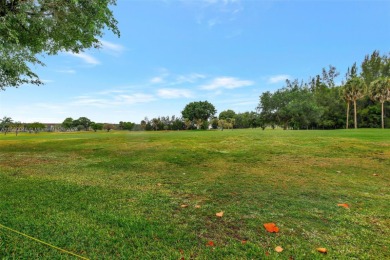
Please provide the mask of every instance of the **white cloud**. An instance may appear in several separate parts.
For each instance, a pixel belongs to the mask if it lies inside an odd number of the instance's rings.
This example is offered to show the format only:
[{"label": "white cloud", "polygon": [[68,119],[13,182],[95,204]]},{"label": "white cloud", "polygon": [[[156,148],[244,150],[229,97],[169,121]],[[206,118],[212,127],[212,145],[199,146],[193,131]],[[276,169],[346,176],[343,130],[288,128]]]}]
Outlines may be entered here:
[{"label": "white cloud", "polygon": [[110,51],[115,54],[119,54],[123,52],[125,49],[125,47],[119,44],[114,44],[114,43],[102,40],[100,40],[100,41],[102,45],[103,50],[106,50]]},{"label": "white cloud", "polygon": [[291,76],[286,74],[280,74],[282,75],[277,75],[269,77],[268,82],[268,83],[273,84],[283,82],[287,79],[291,78]]},{"label": "white cloud", "polygon": [[96,65],[100,64],[100,60],[99,62],[97,59],[90,55],[85,53],[78,53],[66,52],[67,54],[81,59],[85,62],[89,64]]},{"label": "white cloud", "polygon": [[[73,102],[70,103],[74,106],[84,106],[105,107],[109,107],[125,105],[131,105],[139,103],[143,103],[150,102],[157,99],[152,95],[141,93],[125,94],[121,91],[109,90],[107,91],[102,91],[94,94],[75,97]],[[105,97],[101,97],[102,93],[106,93]]]},{"label": "white cloud", "polygon": [[61,73],[70,74],[74,74],[77,72],[75,70],[71,69],[66,69],[64,70],[57,70],[57,72]]},{"label": "white cloud", "polygon": [[220,78],[215,78],[212,82],[206,85],[201,86],[200,88],[203,89],[207,90],[226,89],[233,89],[243,87],[250,86],[254,84],[254,82],[249,80],[242,80],[232,77],[218,77]]},{"label": "white cloud", "polygon": [[155,77],[151,79],[150,78],[150,82],[153,84],[156,84],[164,82],[164,81],[163,77]]},{"label": "white cloud", "polygon": [[156,98],[152,95],[140,93],[136,93],[134,94],[126,95],[122,95],[116,96],[117,101],[121,103],[122,104],[128,104],[145,103],[150,102],[156,100]]},{"label": "white cloud", "polygon": [[192,73],[188,75],[181,75],[176,78],[177,84],[186,83],[193,83],[200,79],[203,79],[207,76],[200,74],[196,73]]},{"label": "white cloud", "polygon": [[193,95],[191,91],[184,89],[159,89],[158,92],[158,96],[169,99],[174,98],[180,98],[182,97],[187,98],[191,98]]}]

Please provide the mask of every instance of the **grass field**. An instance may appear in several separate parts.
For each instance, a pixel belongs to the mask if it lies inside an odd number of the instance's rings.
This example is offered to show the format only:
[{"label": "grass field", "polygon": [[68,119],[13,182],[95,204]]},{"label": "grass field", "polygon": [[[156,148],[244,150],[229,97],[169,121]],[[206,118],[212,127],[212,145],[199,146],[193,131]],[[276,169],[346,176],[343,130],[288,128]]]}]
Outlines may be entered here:
[{"label": "grass field", "polygon": [[[316,131],[248,130],[221,131],[58,133],[25,134],[0,136],[0,224],[24,233],[87,258],[96,259],[347,259],[390,259],[390,130],[369,129],[358,130]],[[71,256],[0,227],[0,259],[74,259]],[[273,221],[281,230],[277,233],[268,233],[262,225]],[[315,250],[321,246],[329,252],[323,255]],[[273,249],[280,245],[284,250],[279,253]],[[225,214],[220,218],[214,215],[222,210]],[[348,204],[349,208],[339,207],[340,202]],[[210,240],[215,246],[208,246]]]}]

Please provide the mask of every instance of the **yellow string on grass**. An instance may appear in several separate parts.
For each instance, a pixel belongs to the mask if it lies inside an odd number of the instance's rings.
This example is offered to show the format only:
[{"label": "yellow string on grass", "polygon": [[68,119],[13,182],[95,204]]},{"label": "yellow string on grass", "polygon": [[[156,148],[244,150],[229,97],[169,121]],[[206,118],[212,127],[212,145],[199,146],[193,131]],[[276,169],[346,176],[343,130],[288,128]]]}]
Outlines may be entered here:
[{"label": "yellow string on grass", "polygon": [[69,251],[63,249],[55,246],[43,241],[18,231],[0,224],[0,228],[1,227],[8,230],[23,236],[40,243],[55,249],[68,254],[72,255],[81,259],[88,260],[89,260],[88,258],[81,256]]}]

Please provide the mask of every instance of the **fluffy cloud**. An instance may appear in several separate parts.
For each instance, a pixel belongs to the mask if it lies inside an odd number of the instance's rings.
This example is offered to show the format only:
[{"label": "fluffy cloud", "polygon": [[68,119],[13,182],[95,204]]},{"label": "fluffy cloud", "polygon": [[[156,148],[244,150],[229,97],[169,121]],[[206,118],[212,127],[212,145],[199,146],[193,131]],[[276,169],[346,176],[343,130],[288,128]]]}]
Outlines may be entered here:
[{"label": "fluffy cloud", "polygon": [[273,84],[283,82],[287,79],[291,78],[291,76],[286,74],[283,74],[279,75],[272,76],[268,79],[268,83]]},{"label": "fluffy cloud", "polygon": [[164,98],[170,99],[171,98],[183,98],[181,97],[187,98],[191,98],[193,95],[191,91],[184,89],[159,89],[157,94],[158,94],[159,97]]},{"label": "fluffy cloud", "polygon": [[233,89],[242,87],[251,86],[255,83],[254,82],[249,80],[242,80],[237,78],[231,77],[219,77],[212,80],[209,84],[201,86],[200,88],[206,90],[226,89]]},{"label": "fluffy cloud", "polygon": [[96,65],[100,64],[100,60],[99,62],[97,59],[90,55],[82,52],[78,53],[66,52],[66,54],[82,59],[84,62],[92,65]]},{"label": "fluffy cloud", "polygon": [[117,52],[121,52],[124,51],[125,48],[121,45],[112,43],[107,41],[101,40],[100,41],[101,43],[103,48],[109,50]]}]

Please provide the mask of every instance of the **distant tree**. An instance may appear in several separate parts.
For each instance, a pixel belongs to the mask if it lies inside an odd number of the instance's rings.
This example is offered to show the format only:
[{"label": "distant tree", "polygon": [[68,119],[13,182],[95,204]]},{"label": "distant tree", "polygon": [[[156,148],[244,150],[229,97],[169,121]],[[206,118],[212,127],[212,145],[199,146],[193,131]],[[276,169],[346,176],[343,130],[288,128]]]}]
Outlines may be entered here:
[{"label": "distant tree", "polygon": [[17,136],[23,125],[20,121],[15,122],[13,124],[14,129],[15,127],[15,135]]},{"label": "distant tree", "polygon": [[322,80],[326,85],[328,88],[332,88],[335,87],[335,80],[339,75],[340,74],[334,66],[330,65],[328,70],[324,68],[322,70]]},{"label": "distant tree", "polygon": [[379,79],[372,81],[369,88],[368,92],[370,97],[373,101],[376,101],[381,103],[381,127],[384,128],[384,104],[386,101],[390,101],[390,78],[379,78]]},{"label": "distant tree", "polygon": [[147,122],[144,120],[142,120],[140,124],[142,130],[145,130]]},{"label": "distant tree", "polygon": [[268,91],[263,93],[260,97],[260,101],[258,106],[257,109],[259,116],[264,124],[266,124],[271,125],[273,129],[275,127],[274,126],[277,122],[276,113],[277,109],[277,105],[273,100],[273,94]]},{"label": "distant tree", "polygon": [[223,132],[224,128],[226,128],[226,124],[227,124],[226,120],[222,119],[219,119],[218,121],[218,125],[221,130],[222,130]]},{"label": "distant tree", "polygon": [[0,120],[0,125],[1,131],[3,131],[6,136],[7,132],[9,132],[12,127],[13,121],[11,117],[5,117],[7,116],[3,117],[4,118]]},{"label": "distant tree", "polygon": [[[357,126],[357,110],[356,101],[364,97],[366,92],[366,84],[363,78],[359,77],[355,77],[347,81],[344,87],[344,92],[346,97],[347,94],[352,101],[353,101],[354,107],[354,127],[356,130]],[[348,123],[348,118],[347,121]]]},{"label": "distant tree", "polygon": [[152,127],[154,131],[160,130],[159,129],[160,119],[158,118],[153,118],[151,121]]},{"label": "distant tree", "polygon": [[217,129],[218,127],[218,118],[217,117],[213,117],[215,118],[211,119],[211,123],[212,129]]},{"label": "distant tree", "polygon": [[172,120],[172,124],[171,129],[174,130],[181,130],[185,129],[185,125],[183,121],[184,120],[182,120],[179,118],[175,118],[173,122]]},{"label": "distant tree", "polygon": [[119,124],[119,129],[124,130],[133,130],[133,129],[135,125],[135,123],[130,122],[126,122],[120,121]]},{"label": "distant tree", "polygon": [[[182,113],[183,118],[189,119],[194,125],[199,120],[203,121],[207,121],[213,116],[214,116],[217,111],[213,105],[207,101],[201,101],[197,102],[192,102],[186,105]],[[200,127],[198,124],[198,128]]]},{"label": "distant tree", "polygon": [[74,122],[73,118],[69,117],[67,118],[62,122],[61,126],[66,129],[69,130],[73,127],[73,120]]},{"label": "distant tree", "polygon": [[192,121],[187,118],[185,118],[184,121],[184,123],[186,130],[190,130],[191,129],[193,124]]},{"label": "distant tree", "polygon": [[114,129],[114,125],[112,124],[106,123],[103,125],[103,129],[107,131],[108,132],[113,129]]},{"label": "distant tree", "polygon": [[231,119],[235,118],[236,114],[234,111],[229,109],[229,110],[222,111],[221,113],[220,113],[218,118],[221,119],[225,119],[225,120],[229,118]]},{"label": "distant tree", "polygon": [[77,119],[78,123],[78,125],[84,126],[82,127],[87,131],[88,131],[90,126],[92,122],[91,120],[86,117],[79,117],[81,118]]},{"label": "distant tree", "polygon": [[381,56],[380,55],[379,51],[375,51],[370,55],[366,55],[361,65],[362,70],[361,72],[361,76],[364,80],[366,85],[368,86],[372,83],[371,82],[377,79],[382,76],[386,76],[388,75],[383,75],[383,60]]},{"label": "distant tree", "polygon": [[66,51],[78,53],[83,50],[92,47],[96,48],[100,46],[100,40],[107,28],[119,36],[119,31],[117,27],[117,22],[108,6],[116,4],[116,0],[82,0],[1,0],[0,3],[0,79],[0,91],[7,87],[17,87],[25,83],[32,84],[42,84],[42,82],[35,73],[31,71],[29,65],[44,64],[35,56],[43,54],[54,55],[59,52]]},{"label": "distant tree", "polygon": [[30,123],[28,127],[36,133],[36,134],[41,131],[41,130],[46,128],[46,125],[42,124],[44,123],[36,122],[32,122],[34,123]]},{"label": "distant tree", "polygon": [[100,123],[91,122],[91,123],[90,127],[94,130],[95,133],[97,130],[101,130],[103,129],[103,125],[104,124]]}]

